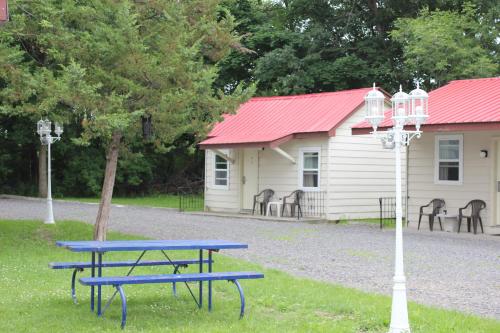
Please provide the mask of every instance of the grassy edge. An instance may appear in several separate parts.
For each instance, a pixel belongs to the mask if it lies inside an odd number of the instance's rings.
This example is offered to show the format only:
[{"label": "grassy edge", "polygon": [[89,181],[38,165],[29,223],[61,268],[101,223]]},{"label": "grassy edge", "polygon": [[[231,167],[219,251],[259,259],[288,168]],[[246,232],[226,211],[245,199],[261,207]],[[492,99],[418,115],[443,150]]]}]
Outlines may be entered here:
[{"label": "grassy edge", "polygon": [[[356,332],[382,332],[387,329],[390,304],[390,297],[373,294],[324,282],[320,282],[302,278],[298,278],[273,269],[266,269],[254,263],[229,257],[221,256],[220,261],[228,263],[232,267],[250,268],[262,271],[266,274],[265,285],[255,284],[258,289],[251,289],[249,293],[255,293],[252,297],[254,316],[259,321],[259,316],[267,317],[270,310],[272,320],[282,324],[281,328],[289,327],[291,331],[322,331],[323,324],[333,325],[340,328],[333,332],[353,332],[341,328],[345,326],[356,327]],[[410,302],[410,317],[413,324],[413,332],[496,332],[500,327],[500,322],[489,319],[485,319],[453,311],[439,309]],[[91,226],[76,222],[60,222],[55,228],[35,221],[37,242],[41,241],[45,244],[51,233],[56,230],[52,236],[57,237],[57,227],[78,239],[82,239],[81,235],[70,229],[82,229],[90,238],[91,232]],[[242,325],[239,330],[244,331],[254,331],[259,328],[263,331],[270,331],[267,326],[259,327],[260,323],[254,321]],[[119,233],[111,232],[110,239],[145,239],[147,238]],[[56,250],[61,254],[69,255],[68,251],[54,248],[53,241],[48,249],[50,253]],[[208,331],[228,331],[220,327],[208,327]],[[20,227],[29,226],[31,222],[9,221],[24,224]],[[4,230],[8,221],[0,221],[0,225]],[[336,302],[337,295],[341,295],[342,302]],[[319,323],[307,322],[316,319]],[[231,330],[238,328],[239,322]],[[266,326],[271,324],[264,319]],[[112,321],[110,328],[117,323]],[[30,319],[24,317],[23,322]],[[95,324],[91,317],[90,323]],[[288,317],[296,313],[297,316]],[[22,245],[16,242],[16,246]],[[153,326],[152,330],[157,329]]]}]

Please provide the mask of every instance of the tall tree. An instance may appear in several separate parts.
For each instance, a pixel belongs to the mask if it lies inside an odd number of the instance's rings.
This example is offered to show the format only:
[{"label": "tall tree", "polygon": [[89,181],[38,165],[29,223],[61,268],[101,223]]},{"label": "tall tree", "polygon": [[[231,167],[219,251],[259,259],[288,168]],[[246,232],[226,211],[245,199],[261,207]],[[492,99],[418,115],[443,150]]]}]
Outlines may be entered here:
[{"label": "tall tree", "polygon": [[482,41],[485,29],[481,26],[481,22],[477,20],[477,12],[473,6],[465,5],[463,12],[447,11],[436,11],[432,12],[427,9],[422,11],[419,17],[413,19],[407,18],[398,20],[394,29],[391,34],[392,38],[403,45],[404,57],[404,64],[413,77],[424,81],[427,87],[433,88],[438,87],[454,79],[495,76],[499,74],[500,67],[494,53],[484,47]]},{"label": "tall tree", "polygon": [[[236,18],[238,32],[244,36],[242,40],[243,45],[256,53],[242,54],[233,51],[221,64],[221,76],[217,84],[222,85],[231,82],[257,83],[257,93],[261,95],[291,94],[339,90],[371,85],[374,81],[381,84],[388,90],[399,85],[413,85],[414,74],[404,66],[403,47],[400,43],[390,38],[390,33],[393,29],[398,18],[416,18],[423,8],[429,8],[430,13],[437,10],[458,12],[463,15],[464,0],[412,0],[408,1],[392,0],[383,1],[367,0],[289,0],[285,1],[225,0],[225,4]],[[470,0],[477,6],[475,19],[481,22],[481,46],[493,54],[498,54],[498,18],[500,6],[497,0]]]},{"label": "tall tree", "polygon": [[[222,16],[217,0],[197,0],[182,2],[171,0],[134,1],[97,0],[79,3],[71,0],[19,1],[11,4],[12,24],[6,30],[12,38],[9,47],[18,49],[22,56],[33,59],[29,64],[33,78],[43,74],[52,78],[50,92],[42,103],[44,112],[58,114],[67,121],[76,118],[82,123],[82,134],[75,142],[85,144],[98,139],[106,145],[106,164],[100,204],[94,231],[94,239],[105,240],[119,153],[130,143],[142,138],[141,119],[152,118],[154,134],[147,139],[159,149],[168,150],[176,138],[185,133],[192,133],[201,138],[219,114],[233,111],[243,97],[237,90],[233,97],[213,92],[212,84],[217,74],[215,64],[225,55],[236,38],[231,34],[233,23],[230,15]],[[30,29],[39,29],[34,35]]]}]

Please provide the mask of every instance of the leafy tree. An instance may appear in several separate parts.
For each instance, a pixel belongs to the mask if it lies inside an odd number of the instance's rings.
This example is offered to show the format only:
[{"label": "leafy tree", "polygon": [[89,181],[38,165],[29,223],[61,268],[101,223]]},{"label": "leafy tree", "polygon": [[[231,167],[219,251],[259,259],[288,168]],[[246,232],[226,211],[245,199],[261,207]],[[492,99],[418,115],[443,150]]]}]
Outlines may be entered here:
[{"label": "leafy tree", "polygon": [[467,5],[462,13],[449,11],[432,11],[426,10],[422,11],[419,17],[414,19],[399,19],[396,24],[396,29],[391,32],[392,38],[403,45],[404,55],[404,64],[414,77],[422,79],[428,87],[438,87],[454,79],[494,76],[499,73],[499,65],[492,53],[482,45],[481,32],[485,30],[477,20],[477,14],[475,8]]},{"label": "leafy tree", "polygon": [[[152,117],[155,134],[148,140],[159,150],[168,151],[176,138],[185,133],[192,133],[200,139],[222,112],[231,112],[242,99],[239,90],[233,97],[213,93],[212,84],[217,74],[215,63],[228,52],[230,46],[237,38],[231,34],[233,24],[231,16],[219,17],[220,9],[216,0],[196,0],[185,2],[159,0],[144,2],[105,0],[78,2],[70,0],[52,0],[48,1],[13,1],[11,5],[12,24],[0,33],[9,39],[3,45],[15,50],[22,60],[16,63],[6,60],[17,68],[28,69],[35,89],[46,92],[38,105],[45,115],[58,116],[68,122],[72,119],[80,120],[82,127],[81,136],[74,142],[85,145],[99,139],[107,148],[105,172],[99,209],[95,227],[94,239],[105,240],[111,200],[120,150],[127,148],[127,144],[141,139],[141,118]],[[28,93],[27,102],[40,99],[31,89]]]},{"label": "leafy tree", "polygon": [[[271,1],[226,0],[225,5],[236,18],[238,33],[244,36],[241,41],[243,46],[255,52],[248,54],[233,52],[221,62],[221,75],[218,81],[218,86],[233,82],[248,84],[257,83],[257,93],[261,95],[292,94],[313,92],[330,91],[369,86],[374,82],[381,84],[389,91],[401,83],[412,86],[415,73],[406,68],[403,57],[403,45],[390,37],[390,32],[394,30],[396,19],[411,19],[417,17],[422,9],[459,12],[463,15],[464,1],[456,0],[401,1],[397,0],[380,1],[372,0],[293,0]],[[477,8],[474,20],[480,23],[480,45],[491,54],[498,54],[498,16],[500,12],[498,1],[488,0],[472,0]]]},{"label": "leafy tree", "polygon": [[[385,1],[365,0],[239,0],[179,1],[168,0],[128,1],[123,0],[53,1],[10,0],[15,19],[0,29],[0,136],[4,142],[0,148],[0,189],[5,191],[34,195],[37,178],[36,165],[45,166],[44,151],[40,143],[32,125],[42,116],[65,122],[65,133],[62,140],[53,146],[54,195],[97,195],[101,192],[112,133],[116,122],[126,121],[119,145],[114,194],[132,195],[171,191],[203,176],[203,155],[193,147],[222,109],[217,99],[225,97],[213,93],[213,89],[238,96],[240,87],[256,87],[259,95],[291,94],[339,90],[371,85],[374,81],[390,91],[401,83],[409,85],[423,74],[409,67],[404,41],[389,37],[398,19],[414,21],[423,9],[432,15],[436,12],[451,13],[462,21],[467,16],[463,0],[389,0]],[[492,0],[471,0],[476,9],[468,18],[473,28],[466,27],[465,38],[486,52],[486,58],[498,65],[498,35],[500,2]],[[152,116],[154,135],[148,139],[142,139],[141,118]],[[160,55],[170,56],[170,61],[149,62]],[[46,185],[45,171],[40,168],[38,180]],[[227,110],[231,109],[234,98],[227,96]],[[153,72],[161,63],[166,65],[163,71]],[[78,138],[78,149],[69,138]],[[430,24],[424,36],[435,30]],[[465,77],[483,75],[473,71]],[[101,8],[112,8],[114,14]]]},{"label": "leafy tree", "polygon": [[391,25],[391,17],[398,15],[384,6],[380,8],[369,1],[355,1],[297,0],[264,2],[245,0],[226,0],[226,4],[238,23],[238,32],[243,35],[242,42],[243,46],[255,52],[247,56],[234,52],[221,62],[221,81],[229,83],[233,77],[236,82],[257,83],[258,94],[264,95],[291,94],[339,90],[364,86],[374,81],[383,81],[394,80],[391,74],[392,61],[400,51],[393,49],[387,36],[387,30]]},{"label": "leafy tree", "polygon": [[[33,180],[36,179],[36,168],[37,170],[36,157],[37,145],[40,141],[33,136],[33,121],[28,117],[8,117],[0,115],[0,139],[2,143],[0,146],[0,191],[4,193],[14,193],[24,195],[34,195],[36,189],[33,185]],[[25,130],[29,127],[30,131]]]}]

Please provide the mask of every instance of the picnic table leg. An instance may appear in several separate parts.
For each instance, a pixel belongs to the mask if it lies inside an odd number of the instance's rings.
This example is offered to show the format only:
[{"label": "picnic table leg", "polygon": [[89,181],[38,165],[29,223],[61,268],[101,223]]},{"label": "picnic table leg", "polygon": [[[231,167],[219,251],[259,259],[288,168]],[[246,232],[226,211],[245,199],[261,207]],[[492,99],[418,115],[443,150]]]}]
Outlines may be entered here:
[{"label": "picnic table leg", "polygon": [[245,309],[245,299],[242,287],[241,286],[238,281],[239,280],[229,280],[235,284],[238,290],[240,297],[241,306],[240,309],[240,319],[242,319],[244,315]]},{"label": "picnic table leg", "polygon": [[[92,261],[91,272],[91,277],[95,277],[95,252],[92,252],[91,263]],[[93,313],[94,309],[94,286],[91,286],[90,305],[91,310]]]},{"label": "picnic table leg", "polygon": [[75,286],[76,280],[76,276],[77,272],[81,272],[85,269],[81,268],[75,268],[72,275],[71,288],[71,294],[74,304],[77,304],[76,290]]},{"label": "picnic table leg", "polygon": [[126,324],[127,311],[127,307],[126,298],[123,290],[121,285],[116,285],[115,287],[119,293],[121,298],[122,306],[122,314],[121,327],[123,330]]},{"label": "picnic table leg", "polygon": [[[208,310],[211,311],[212,309],[212,281],[208,281]],[[211,273],[212,271],[212,250],[208,250],[208,272]]]},{"label": "picnic table leg", "polygon": [[[100,316],[101,316],[101,285],[99,285],[97,289],[98,289],[97,294],[97,315]],[[102,254],[100,251],[98,254],[98,277],[102,277]]]},{"label": "picnic table leg", "polygon": [[[201,280],[199,283],[199,301],[198,305],[200,309],[202,308],[202,304],[203,288],[203,283]],[[199,272],[202,273],[203,273],[203,251],[201,248],[199,251]]]}]

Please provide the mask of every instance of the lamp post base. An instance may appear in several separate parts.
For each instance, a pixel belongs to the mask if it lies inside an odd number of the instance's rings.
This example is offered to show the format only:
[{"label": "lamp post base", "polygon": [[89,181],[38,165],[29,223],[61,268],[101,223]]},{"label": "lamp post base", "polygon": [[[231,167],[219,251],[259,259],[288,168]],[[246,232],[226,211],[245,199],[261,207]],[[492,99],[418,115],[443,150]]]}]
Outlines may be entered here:
[{"label": "lamp post base", "polygon": [[399,277],[394,277],[393,296],[392,302],[391,321],[389,333],[411,333],[410,329],[408,317],[405,278],[404,276],[397,276]]},{"label": "lamp post base", "polygon": [[[55,224],[52,205],[52,199],[50,196],[47,200],[47,215],[45,221],[44,219],[44,224]],[[50,194],[50,184],[49,186],[49,196]]]},{"label": "lamp post base", "polygon": [[410,329],[408,317],[407,302],[406,293],[405,278],[404,276],[394,277],[393,297],[392,301],[391,322],[390,326],[389,333],[411,333]]}]

